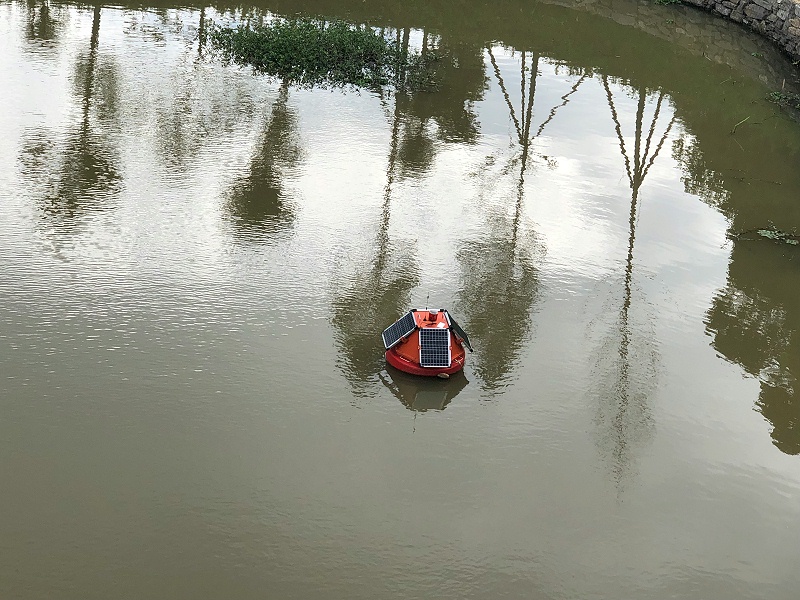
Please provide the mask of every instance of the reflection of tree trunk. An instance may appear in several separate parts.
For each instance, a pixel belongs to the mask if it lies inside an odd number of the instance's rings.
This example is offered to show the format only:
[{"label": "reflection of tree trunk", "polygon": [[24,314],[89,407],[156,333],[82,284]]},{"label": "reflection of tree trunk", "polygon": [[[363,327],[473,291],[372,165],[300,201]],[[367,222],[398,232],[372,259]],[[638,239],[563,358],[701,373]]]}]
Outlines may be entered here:
[{"label": "reflection of tree trunk", "polygon": [[[464,277],[459,299],[471,330],[479,341],[475,370],[489,389],[500,386],[515,362],[517,353],[530,327],[530,308],[537,295],[538,279],[535,264],[527,252],[531,248],[521,240],[525,191],[525,178],[532,142],[530,135],[539,59],[537,53],[532,53],[529,68],[527,51],[522,53],[521,66],[521,106],[518,114],[512,101],[492,48],[487,45],[486,50],[509,112],[513,124],[520,153],[511,159],[510,166],[519,161],[519,171],[514,182],[514,204],[512,217],[504,216],[500,230],[481,240],[474,240],[459,251]],[[497,314],[504,314],[505,318],[497,321]]]},{"label": "reflection of tree trunk", "polygon": [[46,144],[35,143],[23,145],[21,157],[25,166],[23,175],[30,178],[32,186],[40,186],[43,212],[59,221],[71,220],[87,210],[108,208],[109,201],[118,190],[120,176],[117,171],[115,146],[109,144],[107,139],[108,121],[116,109],[117,91],[117,80],[114,62],[103,56],[99,50],[102,4],[98,3],[92,6],[92,20],[88,48],[76,54],[71,79],[71,94],[74,117],[61,132],[41,127],[31,132],[31,140],[43,135],[42,139],[48,140]]},{"label": "reflection of tree trunk", "polygon": [[407,27],[402,30],[402,37],[400,37],[400,32],[398,29],[398,38],[400,45],[400,59],[398,62],[396,70],[396,79],[398,83],[398,87],[403,88],[405,87],[405,79],[407,74],[404,69],[403,65],[407,63],[406,59],[408,54],[410,39],[410,28]]},{"label": "reflection of tree trunk", "polygon": [[53,18],[48,0],[43,1],[38,11],[38,17],[35,1],[29,0],[28,4],[29,12],[29,17],[27,34],[30,39],[35,40],[50,40],[54,38],[56,33],[56,23]]},{"label": "reflection of tree trunk", "polygon": [[[657,157],[675,121],[673,116],[650,157],[651,146],[665,93],[660,92],[647,136],[643,143],[645,113],[647,94],[645,88],[639,88],[635,124],[634,151],[633,162],[629,157],[616,108],[607,77],[603,75],[602,80],[623,159],[631,191],[630,208],[628,224],[629,232],[623,282],[623,296],[617,323],[619,339],[616,351],[617,360],[609,372],[614,379],[611,385],[611,400],[613,405],[610,425],[612,430],[611,465],[617,485],[621,486],[625,474],[631,465],[630,446],[643,432],[636,429],[646,430],[650,427],[649,420],[648,391],[653,385],[651,374],[637,377],[635,371],[645,369],[646,365],[632,362],[633,331],[630,322],[630,313],[632,305],[634,250],[641,188],[649,170]],[[642,363],[649,357],[644,352],[637,360]]]},{"label": "reflection of tree trunk", "polygon": [[410,38],[410,28],[407,27],[403,29],[401,49],[401,56],[404,60],[408,53]]},{"label": "reflection of tree trunk", "polygon": [[[76,63],[75,84],[74,92],[80,108],[80,116],[73,130],[68,131],[65,145],[60,149],[60,174],[52,197],[53,203],[47,209],[61,216],[74,216],[82,203],[88,209],[87,199],[92,198],[98,202],[93,205],[99,209],[116,189],[115,182],[120,178],[115,167],[114,151],[104,142],[102,122],[104,115],[103,110],[113,109],[115,77],[113,65],[101,65],[99,53],[99,36],[102,8],[99,3],[93,7],[93,16],[88,55],[79,56]],[[92,125],[92,116],[97,119],[97,132]]]},{"label": "reflection of tree trunk", "polygon": [[99,34],[101,11],[101,7],[99,4],[94,7],[93,21],[90,42],[90,50],[88,60],[86,80],[84,88],[83,107],[83,120],[82,129],[84,138],[88,134],[89,122],[89,113],[94,82],[96,61],[97,61],[97,50],[99,39]]},{"label": "reflection of tree trunk", "polygon": [[378,250],[374,267],[377,272],[381,272],[385,267],[389,241],[389,228],[391,212],[391,190],[395,175],[395,167],[398,154],[400,119],[399,109],[396,96],[395,101],[391,135],[390,142],[390,151],[387,163],[387,175],[386,184],[384,188],[384,194],[381,215],[381,220],[379,225],[377,242]]},{"label": "reflection of tree trunk", "polygon": [[[515,106],[492,46],[487,46],[485,50],[504,100],[514,129],[512,136],[519,148],[509,161],[508,171],[514,171],[513,190],[513,207],[508,206],[498,223],[500,228],[481,239],[472,240],[460,250],[459,255],[464,275],[459,303],[466,316],[469,329],[477,341],[476,371],[489,389],[500,387],[511,371],[531,326],[531,309],[538,295],[538,273],[535,253],[540,249],[532,232],[524,228],[525,176],[534,151],[534,141],[554,118],[560,108],[566,105],[585,79],[581,77],[561,99],[561,103],[553,107],[536,131],[532,126],[540,57],[537,52],[521,51],[520,70],[520,104]],[[497,320],[497,314],[505,314],[505,319]]]},{"label": "reflection of tree trunk", "polygon": [[535,134],[531,137],[530,132],[532,117],[532,109],[535,98],[536,80],[538,74],[539,62],[539,54],[533,54],[531,60],[529,88],[526,93],[525,86],[526,70],[526,53],[522,51],[521,78],[521,109],[522,123],[520,123],[493,52],[489,45],[486,49],[496,77],[516,130],[519,143],[523,150],[523,172],[528,158],[528,148],[536,138],[540,136],[548,124],[554,119],[559,109],[567,105],[571,96],[576,92],[588,76],[583,74],[565,95],[561,97],[562,102],[551,109],[546,119],[541,124]]},{"label": "reflection of tree trunk", "polygon": [[[518,139],[522,141],[522,128],[516,115],[514,107],[507,90],[500,70],[490,46],[486,46],[494,72],[509,110],[510,116],[517,132]],[[524,61],[523,63],[523,74],[524,72]],[[523,109],[524,107],[524,96],[523,98]],[[523,97],[524,95],[524,86],[523,88]],[[523,87],[524,85],[524,78],[523,80]]]},{"label": "reflection of tree trunk", "polygon": [[203,5],[200,10],[199,18],[198,37],[198,54],[201,54],[202,52],[205,40],[206,29],[205,14],[206,9]]},{"label": "reflection of tree trunk", "polygon": [[517,200],[513,225],[512,248],[516,248],[519,223],[521,215],[524,195],[524,175],[527,164],[530,145],[530,127],[535,94],[539,59],[538,53],[532,56],[529,78],[529,88],[527,98],[527,110],[526,112],[525,81],[525,52],[522,51],[522,77],[521,81],[522,93],[522,107],[525,114],[524,119],[522,136],[520,140],[522,152],[520,171],[517,188]]},{"label": "reflection of tree trunk", "polygon": [[603,75],[602,80],[623,157],[630,186],[635,192],[638,198],[638,191],[651,167],[657,157],[677,118],[673,115],[652,156],[648,157],[653,137],[665,95],[663,91],[660,91],[645,146],[644,153],[640,157],[641,147],[641,138],[643,130],[643,120],[647,91],[643,88],[638,88],[639,98],[637,108],[634,168],[632,172],[620,123],[607,77]]},{"label": "reflection of tree trunk", "polygon": [[517,133],[517,137],[521,150],[520,171],[517,183],[517,198],[514,218],[512,224],[512,251],[516,248],[518,229],[522,210],[524,194],[524,175],[528,161],[529,149],[531,144],[530,131],[532,112],[535,96],[539,59],[539,54],[532,53],[531,64],[528,77],[528,87],[526,91],[526,52],[522,50],[521,61],[521,108],[522,124],[518,119],[509,95],[506,89],[505,83],[491,48],[487,46],[487,51]]},{"label": "reflection of tree trunk", "polygon": [[[568,93],[561,97],[562,103],[552,108],[547,118],[543,121],[535,135],[530,135],[540,57],[538,53],[531,53],[531,63],[528,69],[526,59],[526,51],[521,52],[521,81],[520,85],[521,97],[521,124],[517,116],[495,57],[490,46],[487,46],[487,51],[502,93],[509,109],[509,113],[516,130],[521,150],[520,169],[517,185],[517,199],[512,229],[512,248],[516,248],[518,229],[522,211],[524,195],[524,178],[532,143],[543,131],[548,123],[552,121],[559,109],[567,104],[571,95],[575,93],[586,78],[586,74],[578,80]],[[526,77],[528,78],[526,91]]]},{"label": "reflection of tree trunk", "polygon": [[282,182],[285,170],[293,167],[300,157],[301,151],[296,142],[296,116],[289,106],[289,84],[283,81],[269,116],[265,118],[263,135],[250,163],[248,174],[234,185],[230,193],[228,208],[237,237],[244,241],[268,242],[289,229],[295,218],[290,204],[286,202]]},{"label": "reflection of tree trunk", "polygon": [[[631,206],[629,220],[629,232],[627,258],[625,268],[623,301],[619,317],[620,340],[618,352],[619,359],[617,409],[614,419],[614,429],[616,434],[615,445],[613,452],[613,469],[619,486],[628,460],[625,453],[627,445],[626,437],[627,423],[627,415],[629,407],[631,382],[630,381],[630,358],[631,330],[629,322],[629,314],[632,298],[632,282],[638,188],[637,186],[633,191],[631,198]],[[641,124],[637,117],[637,128]]]},{"label": "reflection of tree trunk", "polygon": [[[649,161],[647,160],[656,124],[658,120],[664,96],[663,91],[659,93],[656,107],[645,144],[644,151],[642,153],[642,141],[644,114],[646,101],[646,90],[642,88],[638,89],[639,96],[636,115],[634,148],[633,171],[631,172],[630,163],[616,110],[607,77],[603,75],[603,82],[620,144],[620,149],[624,159],[631,190],[631,205],[629,219],[629,237],[625,273],[625,292],[621,318],[627,333],[628,312],[631,301],[631,287],[636,224],[640,189],[650,168],[658,155],[675,121],[674,115],[670,121]],[[627,357],[627,348],[628,342],[626,333],[623,337],[625,352],[619,355]]]},{"label": "reflection of tree trunk", "polygon": [[409,292],[418,282],[416,262],[412,252],[400,254],[393,250],[389,234],[391,219],[391,199],[400,145],[401,111],[395,95],[395,104],[392,116],[390,146],[386,166],[386,180],[376,238],[374,255],[369,266],[356,276],[352,285],[340,291],[333,303],[333,324],[337,331],[337,341],[343,357],[341,368],[357,393],[365,394],[370,387],[368,383],[370,379],[377,378],[384,361],[380,336],[375,333],[388,325],[408,309]]}]

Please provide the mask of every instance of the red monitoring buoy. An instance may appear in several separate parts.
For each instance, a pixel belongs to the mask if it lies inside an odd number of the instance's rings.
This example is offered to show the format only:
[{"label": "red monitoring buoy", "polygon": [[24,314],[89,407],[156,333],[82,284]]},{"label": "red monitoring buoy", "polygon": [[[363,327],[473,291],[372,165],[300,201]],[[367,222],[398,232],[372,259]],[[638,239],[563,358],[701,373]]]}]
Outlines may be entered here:
[{"label": "red monitoring buoy", "polygon": [[421,310],[413,309],[382,332],[382,336],[386,351],[386,359],[389,364],[402,371],[416,375],[446,377],[463,369],[467,348],[471,353],[472,349],[467,335],[445,309]]}]

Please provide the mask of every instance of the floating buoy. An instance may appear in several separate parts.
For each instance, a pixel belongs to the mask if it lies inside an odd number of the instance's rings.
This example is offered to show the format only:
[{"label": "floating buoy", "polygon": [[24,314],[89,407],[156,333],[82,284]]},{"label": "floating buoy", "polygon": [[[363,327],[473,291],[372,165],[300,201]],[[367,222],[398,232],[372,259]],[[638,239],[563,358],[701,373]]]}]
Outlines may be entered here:
[{"label": "floating buoy", "polygon": [[445,379],[462,369],[465,363],[466,349],[471,352],[472,348],[467,335],[445,309],[418,310],[413,309],[383,331],[382,336],[386,352],[386,360],[392,366],[407,373],[424,376],[436,376]]}]

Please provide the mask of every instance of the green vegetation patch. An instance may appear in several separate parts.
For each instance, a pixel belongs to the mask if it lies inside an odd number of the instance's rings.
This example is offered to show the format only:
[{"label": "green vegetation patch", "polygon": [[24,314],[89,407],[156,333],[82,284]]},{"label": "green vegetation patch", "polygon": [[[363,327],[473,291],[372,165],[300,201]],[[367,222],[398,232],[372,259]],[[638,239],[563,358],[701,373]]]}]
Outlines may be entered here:
[{"label": "green vegetation patch", "polygon": [[345,22],[303,18],[299,19],[277,19],[262,25],[243,25],[235,28],[212,25],[206,38],[213,49],[221,53],[225,59],[241,66],[251,66],[255,72],[274,77],[291,84],[306,87],[339,87],[352,86],[373,89],[389,86],[405,89],[417,89],[431,85],[429,64],[437,58],[431,51],[424,54],[403,48],[396,42],[369,27],[352,25]]},{"label": "green vegetation patch", "polygon": [[772,102],[781,106],[794,108],[796,109],[800,109],[800,95],[793,93],[781,91],[773,91],[768,95],[767,99]]},{"label": "green vegetation patch", "polygon": [[800,236],[793,232],[782,231],[771,225],[766,228],[749,230],[744,232],[731,234],[729,237],[736,239],[750,240],[759,239],[764,239],[796,246],[800,244]]}]

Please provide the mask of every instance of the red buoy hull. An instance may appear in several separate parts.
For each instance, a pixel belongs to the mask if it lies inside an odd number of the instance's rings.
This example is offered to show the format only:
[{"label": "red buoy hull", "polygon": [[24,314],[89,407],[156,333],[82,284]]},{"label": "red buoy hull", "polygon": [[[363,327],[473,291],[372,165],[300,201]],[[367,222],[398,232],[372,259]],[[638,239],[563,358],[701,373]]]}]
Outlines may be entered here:
[{"label": "red buoy hull", "polygon": [[[415,375],[430,377],[451,375],[463,369],[465,362],[465,346],[466,334],[452,321],[445,310],[412,310],[404,317],[384,331],[384,343],[388,348],[385,354],[387,362],[393,367],[403,372]],[[422,352],[428,352],[425,362],[438,366],[423,366]],[[424,336],[427,341],[422,342],[422,332],[429,332]],[[449,360],[448,366],[443,366],[445,357]],[[399,326],[404,333],[392,329]],[[409,323],[408,316],[413,316],[413,322]],[[446,339],[449,346],[441,345]],[[432,345],[431,339],[437,339],[436,343]],[[436,354],[431,361],[431,351]],[[439,334],[446,333],[446,338]],[[466,345],[471,350],[467,339]]]},{"label": "red buoy hull", "polygon": [[464,363],[463,354],[454,358],[449,367],[423,367],[399,354],[393,347],[385,352],[387,362],[396,369],[410,374],[424,376],[437,376],[441,374],[451,375],[463,369]]}]

